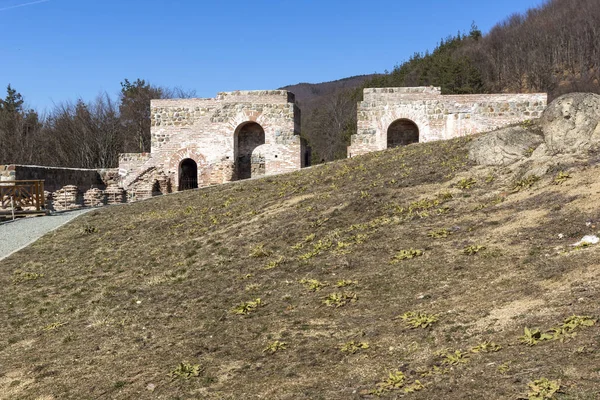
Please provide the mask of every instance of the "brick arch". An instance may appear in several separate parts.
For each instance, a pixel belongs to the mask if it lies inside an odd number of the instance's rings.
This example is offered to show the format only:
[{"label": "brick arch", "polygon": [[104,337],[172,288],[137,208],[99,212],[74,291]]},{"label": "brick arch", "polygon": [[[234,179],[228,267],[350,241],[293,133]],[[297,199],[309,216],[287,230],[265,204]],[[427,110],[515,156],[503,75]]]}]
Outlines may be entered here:
[{"label": "brick arch", "polygon": [[239,112],[228,121],[229,126],[232,134],[236,133],[239,128],[245,124],[250,122],[254,122],[259,124],[266,132],[269,125],[269,117],[266,116],[261,112],[250,110],[245,110],[240,112]]},{"label": "brick arch", "polygon": [[200,183],[204,181],[203,176],[206,172],[207,166],[206,157],[195,148],[186,147],[177,151],[170,156],[165,166],[169,173],[173,178],[174,182],[170,182],[172,187],[178,187],[180,179],[179,172],[179,167],[181,162],[186,159],[190,159],[196,162],[198,170],[198,182]]},{"label": "brick arch", "polygon": [[264,127],[259,123],[255,121],[244,121],[234,131],[234,151],[235,173],[236,179],[246,179],[252,177],[260,176],[265,174],[266,162],[264,154],[259,155],[256,150],[260,147],[266,145],[266,132]]}]

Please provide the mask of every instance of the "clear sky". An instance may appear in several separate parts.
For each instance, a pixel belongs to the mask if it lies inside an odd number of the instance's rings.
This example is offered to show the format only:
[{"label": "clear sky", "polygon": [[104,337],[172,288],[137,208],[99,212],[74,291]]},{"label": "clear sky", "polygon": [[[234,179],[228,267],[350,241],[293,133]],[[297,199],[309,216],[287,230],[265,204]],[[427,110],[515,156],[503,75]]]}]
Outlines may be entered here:
[{"label": "clear sky", "polygon": [[468,31],[473,20],[485,34],[494,24],[510,15],[541,4],[543,0],[511,0],[493,1],[471,0],[252,0],[0,0],[0,96],[5,97],[5,88],[9,83],[24,96],[29,106],[42,110],[56,103],[81,98],[91,101],[101,90],[116,96],[123,79],[145,79],[156,85],[194,89],[199,97],[214,97],[218,91],[270,89],[301,82],[315,83],[392,69],[415,52],[434,48],[442,37]]}]

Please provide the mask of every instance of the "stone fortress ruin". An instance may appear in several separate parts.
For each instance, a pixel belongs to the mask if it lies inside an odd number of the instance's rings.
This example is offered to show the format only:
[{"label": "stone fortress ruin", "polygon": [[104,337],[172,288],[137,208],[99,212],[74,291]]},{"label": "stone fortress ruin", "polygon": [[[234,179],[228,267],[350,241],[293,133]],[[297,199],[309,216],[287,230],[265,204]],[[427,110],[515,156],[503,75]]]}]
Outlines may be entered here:
[{"label": "stone fortress ruin", "polygon": [[266,91],[241,91],[220,93],[213,99],[151,100],[151,152],[142,154],[120,154],[119,163],[120,185],[137,200],[155,195],[244,179],[293,171],[306,166],[309,160],[306,146],[300,135],[300,111],[295,102],[294,95],[284,90]]},{"label": "stone fortress ruin", "polygon": [[[310,151],[305,141],[301,138],[300,111],[293,94],[284,90],[222,92],[212,99],[167,99],[151,101],[151,152],[120,154],[118,170],[98,170],[54,169],[45,176],[40,176],[40,167],[14,166],[0,166],[0,181],[36,179],[46,179],[46,187],[53,190],[46,193],[47,205],[59,209],[71,209],[83,206],[98,206],[139,200],[163,194],[239,180],[294,171],[310,165]],[[364,88],[364,100],[357,105],[357,133],[352,136],[348,152],[349,157],[414,143],[448,139],[493,130],[530,119],[538,118],[547,106],[547,94],[442,95],[439,87],[412,87],[408,88]]]},{"label": "stone fortress ruin", "polygon": [[349,157],[418,142],[449,139],[479,133],[487,132],[526,120],[540,117],[547,106],[547,94],[508,94],[442,95],[440,87],[403,87],[399,88],[364,88],[364,100],[357,105],[357,133],[352,136],[348,152]]}]

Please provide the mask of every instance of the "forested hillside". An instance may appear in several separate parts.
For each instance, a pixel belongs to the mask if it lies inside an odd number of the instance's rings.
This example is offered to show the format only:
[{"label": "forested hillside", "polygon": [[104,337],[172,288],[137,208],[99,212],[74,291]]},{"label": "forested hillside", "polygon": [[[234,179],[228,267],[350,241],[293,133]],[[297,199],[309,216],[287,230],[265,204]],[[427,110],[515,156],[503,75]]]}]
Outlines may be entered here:
[{"label": "forested hillside", "polygon": [[[328,161],[345,157],[350,138],[356,128],[356,103],[361,100],[363,87],[416,86],[441,86],[444,94],[511,92],[549,92],[550,100],[564,93],[575,91],[600,92],[600,2],[596,0],[552,0],[525,13],[511,15],[484,34],[473,24],[470,31],[443,39],[433,51],[415,54],[386,74],[358,76],[320,84],[300,84],[284,87],[294,93],[302,109],[302,134],[309,142],[313,150],[313,162]],[[150,124],[148,116],[150,98],[191,97],[192,93],[157,87],[141,80],[131,83],[125,79],[119,99],[115,100],[104,94],[89,103],[78,101],[57,106],[45,116],[24,108],[22,95],[9,86],[5,100],[0,100],[0,163],[28,163],[77,167],[116,167],[118,152],[149,151]]]},{"label": "forested hillside", "polygon": [[443,94],[548,92],[551,100],[565,93],[577,91],[600,93],[600,2],[596,0],[552,0],[523,14],[511,15],[494,27],[484,36],[474,23],[468,34],[459,33],[442,40],[432,52],[416,53],[405,62],[397,66],[389,73],[375,76],[356,89],[337,92],[319,100],[330,107],[319,107],[310,113],[303,113],[303,132],[313,146],[314,161],[345,157],[344,151],[356,126],[356,101],[362,100],[362,87],[441,86]]}]

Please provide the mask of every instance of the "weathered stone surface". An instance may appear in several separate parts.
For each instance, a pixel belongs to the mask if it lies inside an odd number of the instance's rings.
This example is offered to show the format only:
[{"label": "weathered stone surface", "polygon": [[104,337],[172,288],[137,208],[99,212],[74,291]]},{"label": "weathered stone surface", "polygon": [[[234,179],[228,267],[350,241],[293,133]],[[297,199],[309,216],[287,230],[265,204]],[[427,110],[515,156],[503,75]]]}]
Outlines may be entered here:
[{"label": "weathered stone surface", "polygon": [[106,205],[106,196],[104,191],[97,188],[92,188],[84,193],[83,197],[84,201],[84,205],[87,207],[100,207]]},{"label": "weathered stone surface", "polygon": [[[357,134],[352,136],[351,145],[348,149],[348,157],[393,147],[394,143],[407,142],[406,138],[397,138],[399,132],[394,132],[396,139],[390,141],[389,132],[396,122],[405,120],[404,126],[418,127],[418,142],[448,139],[478,133],[491,131],[530,119],[538,118],[546,107],[547,101],[547,94],[503,94],[481,95],[442,95],[439,87],[415,87],[413,88],[370,88],[364,90],[364,101],[359,103],[357,113]],[[415,135],[410,131],[410,136]]]},{"label": "weathered stone surface", "polygon": [[544,112],[541,118],[541,124],[549,154],[566,153],[576,153],[588,150],[595,145],[600,145],[600,95],[589,93],[572,93],[560,97],[552,102]]},{"label": "weathered stone surface", "polygon": [[106,199],[108,205],[112,205],[124,203],[127,201],[126,194],[125,190],[116,184],[110,184],[104,192]]},{"label": "weathered stone surface", "polygon": [[489,165],[506,166],[522,159],[534,151],[539,145],[543,143],[543,137],[535,133],[529,131],[519,126],[505,128],[492,132],[473,141],[470,146],[469,153],[469,158],[481,165]]},{"label": "weathered stone surface", "polygon": [[53,204],[54,209],[58,211],[80,209],[83,205],[83,197],[80,191],[77,186],[73,185],[68,185],[56,191],[52,194]]}]

